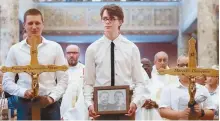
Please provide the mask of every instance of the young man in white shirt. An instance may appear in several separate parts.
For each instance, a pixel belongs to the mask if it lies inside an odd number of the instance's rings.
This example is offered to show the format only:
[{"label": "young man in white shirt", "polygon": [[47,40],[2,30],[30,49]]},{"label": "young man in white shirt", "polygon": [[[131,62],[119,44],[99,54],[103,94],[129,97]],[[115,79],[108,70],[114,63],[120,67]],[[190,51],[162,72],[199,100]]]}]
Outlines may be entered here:
[{"label": "young man in white shirt", "polygon": [[[179,76],[179,83],[171,85],[167,86],[169,87],[164,87],[161,93],[161,98],[159,107],[160,115],[164,118],[174,120],[180,120],[180,119],[184,120],[188,120],[188,117],[190,113],[190,108],[188,107],[189,97],[188,88],[189,82],[189,78],[186,76]],[[195,116],[200,119],[205,120],[212,120],[214,115],[213,109],[215,109],[208,91],[205,87],[201,85],[196,83],[196,90],[195,99],[196,103],[194,107]],[[188,61],[189,61],[188,57],[182,56],[180,56],[177,61],[177,64],[181,67],[185,68],[184,67],[188,66]]]},{"label": "young man in white shirt", "polygon": [[[115,85],[128,85],[130,86],[134,84],[134,90],[133,99],[130,104],[130,108],[128,112],[127,116],[133,116],[138,106],[142,106],[140,99],[143,94],[142,92],[143,90],[144,80],[141,69],[140,53],[138,48],[135,44],[128,40],[120,34],[120,28],[124,20],[124,15],[121,7],[114,4],[109,5],[105,5],[101,10],[100,14],[103,26],[104,26],[104,34],[101,38],[90,45],[87,49],[85,59],[85,80],[84,93],[86,104],[88,107],[90,117],[101,119],[106,119],[107,116],[102,115],[99,117],[94,110],[94,106],[92,98],[93,98],[93,87],[98,86],[111,86],[111,80],[115,79]],[[109,119],[121,119],[120,116],[116,118],[109,116]],[[111,65],[111,59],[114,60]]]},{"label": "young man in white shirt", "polygon": [[61,105],[60,110],[61,108],[61,118],[64,120],[87,120],[88,118],[88,112],[87,108],[85,108],[84,98],[82,88],[83,90],[84,76],[84,68],[85,66],[81,63],[79,62],[80,52],[80,48],[76,45],[68,45],[66,48],[66,58],[68,62],[69,66],[69,69],[67,70],[69,77],[68,86],[63,96]]},{"label": "young man in white shirt", "polygon": [[[60,66],[62,65],[66,65],[66,63],[62,48],[58,43],[51,41],[47,40],[43,37],[41,35],[44,27],[43,22],[43,18],[41,12],[38,10],[33,8],[26,11],[24,15],[24,27],[27,33],[27,38],[20,42],[12,46],[9,50],[5,66],[9,67],[21,65],[21,66],[30,65],[30,36],[35,35],[41,36],[41,42],[38,46],[38,58],[39,64],[46,65],[56,65]],[[68,76],[65,72],[61,71],[55,72],[44,72],[39,75],[39,96],[45,104],[46,107],[41,109],[41,120],[60,120],[60,105],[57,101],[61,98],[66,89],[68,81]],[[33,97],[33,91],[31,87],[32,79],[30,75],[26,73],[18,73],[19,79],[16,85],[15,80],[15,73],[8,72],[4,74],[3,81],[3,87],[5,91],[12,95],[18,96],[17,119],[20,120],[31,120],[31,107],[32,103],[31,100]]]}]

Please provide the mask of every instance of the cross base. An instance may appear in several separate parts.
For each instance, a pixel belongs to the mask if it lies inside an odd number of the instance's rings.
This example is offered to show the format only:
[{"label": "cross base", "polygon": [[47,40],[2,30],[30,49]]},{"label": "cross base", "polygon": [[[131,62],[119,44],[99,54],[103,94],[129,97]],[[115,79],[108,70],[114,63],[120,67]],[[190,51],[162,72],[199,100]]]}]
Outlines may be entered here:
[{"label": "cross base", "polygon": [[41,108],[43,108],[42,103],[42,99],[39,95],[39,97],[36,97],[31,100],[32,102],[32,120],[41,120]]}]

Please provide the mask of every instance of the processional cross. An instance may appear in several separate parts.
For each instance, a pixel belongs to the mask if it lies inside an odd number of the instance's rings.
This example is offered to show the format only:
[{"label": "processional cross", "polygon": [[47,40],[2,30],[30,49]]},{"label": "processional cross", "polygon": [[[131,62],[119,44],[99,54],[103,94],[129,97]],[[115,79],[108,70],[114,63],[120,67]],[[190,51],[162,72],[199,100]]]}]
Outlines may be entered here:
[{"label": "processional cross", "polygon": [[[18,73],[25,72],[32,76],[32,89],[34,94],[34,98],[32,99],[36,99],[38,96],[39,88],[39,84],[38,80],[39,76],[42,72],[52,72],[61,71],[65,71],[69,68],[67,66],[63,65],[64,66],[48,65],[40,65],[37,58],[38,52],[37,48],[38,46],[41,42],[41,36],[37,36],[33,35],[35,36],[31,36],[30,41],[31,46],[30,49],[31,60],[30,65],[22,66],[17,66],[7,67],[3,66],[2,69],[2,71],[3,73],[8,72]],[[40,117],[40,112],[41,106],[39,103],[32,101],[32,120],[41,120]]]},{"label": "processional cross", "polygon": [[219,76],[219,71],[213,69],[197,68],[196,52],[195,43],[196,45],[196,40],[192,37],[189,41],[188,43],[189,45],[188,55],[189,59],[188,67],[186,68],[177,68],[165,69],[159,70],[159,74],[163,74],[178,75],[184,75],[189,77],[189,82],[188,91],[190,98],[189,102],[188,103],[188,107],[191,108],[191,112],[188,118],[190,120],[196,120],[199,118],[194,115],[194,113],[193,108],[196,103],[195,99],[196,87],[195,77],[198,76],[203,76],[201,75],[208,76]]}]

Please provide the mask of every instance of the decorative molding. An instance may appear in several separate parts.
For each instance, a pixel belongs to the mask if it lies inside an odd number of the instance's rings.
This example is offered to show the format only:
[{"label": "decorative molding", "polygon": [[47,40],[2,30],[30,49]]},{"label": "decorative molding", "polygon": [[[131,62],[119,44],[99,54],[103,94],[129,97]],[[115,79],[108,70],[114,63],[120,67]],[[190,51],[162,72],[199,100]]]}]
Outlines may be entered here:
[{"label": "decorative molding", "polygon": [[[88,31],[94,33],[104,31],[101,23],[101,19],[99,14],[100,10],[103,5],[101,4],[97,4],[92,6],[88,4],[80,3],[84,5],[72,4],[69,5],[60,3],[62,5],[58,6],[57,4],[53,5],[52,3],[47,5],[43,5],[39,4],[38,7],[42,12],[45,20],[45,33],[52,33],[56,32],[65,34],[72,33],[83,32]],[[157,33],[161,31],[178,31],[178,6],[172,5],[168,6],[150,6],[148,5],[146,6],[138,4],[127,4],[125,5],[121,5],[124,11],[124,22],[121,28],[122,31],[128,31],[136,33],[142,32],[144,34],[153,31],[153,33]]]}]

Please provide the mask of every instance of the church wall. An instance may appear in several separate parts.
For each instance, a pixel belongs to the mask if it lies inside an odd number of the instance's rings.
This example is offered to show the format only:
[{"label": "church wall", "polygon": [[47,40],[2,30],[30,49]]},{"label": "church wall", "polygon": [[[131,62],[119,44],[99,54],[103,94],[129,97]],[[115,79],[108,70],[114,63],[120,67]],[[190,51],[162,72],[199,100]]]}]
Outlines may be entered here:
[{"label": "church wall", "polygon": [[[168,53],[169,57],[169,63],[170,67],[172,67],[176,66],[177,52],[177,46],[176,44],[168,43],[135,43],[138,47],[140,51],[141,57],[142,58],[146,57],[149,58],[152,62],[153,64],[154,56],[155,54],[160,51],[164,51]],[[91,44],[89,43],[60,43],[64,51],[67,46],[67,45],[71,44],[75,44],[79,46],[80,48],[80,53],[81,55],[79,60],[83,63],[85,62],[85,54],[87,47]]]},{"label": "church wall", "polygon": [[[101,23],[101,19],[99,14],[102,7],[106,4],[112,4],[110,3],[100,2],[96,2],[76,3],[72,2],[70,3],[41,3],[37,6],[42,12],[45,19],[45,23],[44,34],[55,34],[60,35],[65,34],[79,34],[88,33],[90,34],[98,32],[98,33],[104,31]],[[166,32],[167,33],[171,33],[174,31],[178,30],[178,8],[179,4],[175,2],[139,2],[118,2],[114,4],[119,4],[123,8],[125,17],[124,22],[121,28],[125,32],[142,32],[143,34],[154,33],[158,34]]]}]

